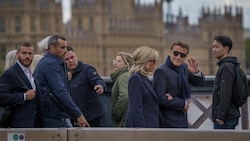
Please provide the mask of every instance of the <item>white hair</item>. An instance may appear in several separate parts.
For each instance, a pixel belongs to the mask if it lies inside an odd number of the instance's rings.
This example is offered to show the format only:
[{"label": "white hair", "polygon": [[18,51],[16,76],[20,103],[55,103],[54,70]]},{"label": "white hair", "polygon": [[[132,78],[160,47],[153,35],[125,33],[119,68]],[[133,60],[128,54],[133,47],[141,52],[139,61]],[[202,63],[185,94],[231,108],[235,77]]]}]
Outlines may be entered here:
[{"label": "white hair", "polygon": [[42,52],[46,52],[48,49],[48,42],[50,37],[54,35],[50,35],[46,37],[37,43],[38,47]]}]

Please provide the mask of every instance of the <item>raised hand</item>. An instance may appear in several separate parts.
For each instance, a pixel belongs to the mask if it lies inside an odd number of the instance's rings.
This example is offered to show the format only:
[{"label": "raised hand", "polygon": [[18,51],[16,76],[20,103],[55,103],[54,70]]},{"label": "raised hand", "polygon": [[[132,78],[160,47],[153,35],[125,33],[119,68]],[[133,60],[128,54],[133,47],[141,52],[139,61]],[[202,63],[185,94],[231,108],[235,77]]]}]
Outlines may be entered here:
[{"label": "raised hand", "polygon": [[199,71],[198,67],[198,63],[195,58],[192,58],[192,57],[188,59],[188,65],[189,63],[188,67],[188,70],[193,73],[198,73]]}]

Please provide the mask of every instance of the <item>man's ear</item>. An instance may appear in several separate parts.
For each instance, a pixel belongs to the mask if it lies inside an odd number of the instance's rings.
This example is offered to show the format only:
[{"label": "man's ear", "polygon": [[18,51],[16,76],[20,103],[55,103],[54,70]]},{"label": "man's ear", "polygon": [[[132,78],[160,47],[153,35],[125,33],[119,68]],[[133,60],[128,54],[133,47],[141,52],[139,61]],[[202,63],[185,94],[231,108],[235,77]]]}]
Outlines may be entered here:
[{"label": "man's ear", "polygon": [[168,55],[171,56],[172,52],[172,50],[169,50]]},{"label": "man's ear", "polygon": [[227,46],[225,46],[226,51],[229,52],[229,47]]},{"label": "man's ear", "polygon": [[52,44],[49,46],[49,51],[53,54],[55,52],[55,48],[56,46]]}]

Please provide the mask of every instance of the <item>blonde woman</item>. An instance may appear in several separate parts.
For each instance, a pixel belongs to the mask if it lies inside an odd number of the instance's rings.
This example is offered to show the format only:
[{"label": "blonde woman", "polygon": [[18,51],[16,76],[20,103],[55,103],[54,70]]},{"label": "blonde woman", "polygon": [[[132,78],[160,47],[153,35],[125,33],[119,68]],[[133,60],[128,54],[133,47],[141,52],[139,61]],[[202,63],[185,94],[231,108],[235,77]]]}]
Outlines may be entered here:
[{"label": "blonde woman", "polygon": [[129,76],[128,71],[131,67],[133,63],[133,61],[132,54],[124,52],[119,52],[119,54],[118,52],[114,61],[113,59],[113,63],[115,70],[110,76],[112,80],[113,84],[112,91],[111,90],[112,100],[112,117],[113,125],[116,127],[125,127],[125,121],[127,109],[128,101],[128,84]]},{"label": "blonde woman", "polygon": [[30,66],[30,67],[32,71],[33,72],[34,72],[39,61],[42,59],[43,55],[37,54],[34,55],[31,65]]},{"label": "blonde woman", "polygon": [[154,128],[158,128],[159,126],[159,106],[158,99],[154,90],[149,80],[148,79],[148,74],[153,73],[156,67],[156,64],[159,54],[156,50],[151,48],[147,46],[142,46],[138,48],[133,52],[133,57],[134,63],[129,72],[131,75],[129,79],[128,86],[129,101],[128,102],[128,110],[126,120],[126,127],[133,127]]}]

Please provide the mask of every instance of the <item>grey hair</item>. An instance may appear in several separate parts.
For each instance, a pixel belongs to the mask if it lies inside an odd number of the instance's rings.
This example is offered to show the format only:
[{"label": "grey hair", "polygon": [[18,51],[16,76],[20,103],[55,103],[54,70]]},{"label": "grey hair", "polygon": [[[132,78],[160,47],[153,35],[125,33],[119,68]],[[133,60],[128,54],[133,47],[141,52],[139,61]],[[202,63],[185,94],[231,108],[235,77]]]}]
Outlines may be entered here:
[{"label": "grey hair", "polygon": [[50,37],[54,35],[50,35],[44,38],[40,41],[37,43],[38,48],[43,52],[49,51],[48,50],[48,42]]}]

